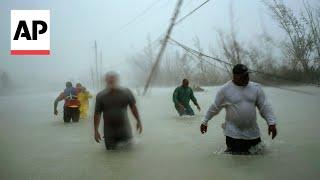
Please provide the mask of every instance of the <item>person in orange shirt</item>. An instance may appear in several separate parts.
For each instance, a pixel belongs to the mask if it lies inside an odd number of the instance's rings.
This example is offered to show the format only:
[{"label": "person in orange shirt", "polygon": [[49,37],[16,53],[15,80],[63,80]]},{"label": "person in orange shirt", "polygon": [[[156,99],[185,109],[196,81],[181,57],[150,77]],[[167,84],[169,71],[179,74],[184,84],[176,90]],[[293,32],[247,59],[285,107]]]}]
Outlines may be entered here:
[{"label": "person in orange shirt", "polygon": [[80,103],[78,99],[78,95],[79,91],[75,88],[73,87],[71,82],[66,82],[66,87],[62,93],[55,99],[54,104],[54,114],[57,115],[58,113],[57,109],[58,103],[58,102],[63,100],[65,101],[64,105],[63,118],[65,123],[70,123],[72,119],[72,122],[79,122],[80,110],[79,112]]}]

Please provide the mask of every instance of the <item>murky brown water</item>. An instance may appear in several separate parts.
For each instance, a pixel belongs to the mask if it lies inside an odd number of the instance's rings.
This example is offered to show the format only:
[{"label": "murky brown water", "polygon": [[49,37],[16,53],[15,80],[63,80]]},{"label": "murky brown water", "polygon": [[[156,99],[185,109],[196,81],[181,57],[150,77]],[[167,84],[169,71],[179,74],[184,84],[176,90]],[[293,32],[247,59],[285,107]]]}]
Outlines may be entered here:
[{"label": "murky brown water", "polygon": [[164,89],[155,89],[147,97],[137,97],[144,127],[143,136],[136,136],[136,144],[134,150],[126,151],[106,152],[103,145],[95,143],[92,136],[92,120],[83,121],[78,124],[63,125],[62,120],[53,119],[53,103],[56,93],[19,95],[8,97],[0,97],[0,179],[102,179],[135,179],[139,180],[148,179],[221,179],[318,179],[320,175],[320,130],[320,89],[309,87],[295,87],[302,90],[314,93],[314,95],[310,95],[271,88],[265,88],[279,120],[278,124],[279,136],[273,141],[268,137],[264,120],[259,119],[263,139],[266,146],[266,151],[264,155],[247,156],[233,156],[220,153],[224,148],[224,137],[220,126],[223,121],[224,112],[209,123],[208,135],[201,135],[199,131],[200,122],[206,109],[213,100],[217,88],[207,88],[206,93],[195,93],[203,109],[204,110],[194,117],[188,118],[179,118],[174,110],[171,100],[171,94],[172,88]]}]

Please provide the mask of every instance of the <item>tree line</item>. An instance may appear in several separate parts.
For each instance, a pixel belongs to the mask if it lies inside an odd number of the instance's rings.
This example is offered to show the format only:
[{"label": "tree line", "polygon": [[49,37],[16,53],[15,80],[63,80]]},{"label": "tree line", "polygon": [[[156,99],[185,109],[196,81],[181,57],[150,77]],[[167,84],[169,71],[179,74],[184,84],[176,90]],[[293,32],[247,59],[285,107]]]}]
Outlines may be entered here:
[{"label": "tree line", "polygon": [[[237,32],[234,27],[235,25],[232,7],[230,8],[231,26],[230,32],[226,33],[218,30],[218,46],[209,48],[210,55],[224,60],[229,63],[233,64],[242,63],[247,65],[252,69],[256,70],[264,73],[252,73],[251,78],[261,83],[282,84],[310,84],[320,84],[320,6],[312,6],[306,1],[303,2],[303,9],[298,13],[294,13],[292,9],[287,6],[281,1],[276,0],[268,1],[262,1],[268,9],[272,18],[278,25],[280,29],[285,35],[281,40],[277,39],[265,31],[253,42],[241,42],[237,37]],[[212,61],[209,63],[203,56],[195,56],[181,49],[168,48],[163,59],[162,63],[157,70],[158,72],[153,81],[154,85],[164,86],[169,85],[175,85],[185,78],[191,79],[195,85],[203,86],[219,84],[231,78],[231,66],[227,66],[217,62]],[[148,38],[146,47],[143,51],[128,58],[132,68],[132,73],[138,81],[136,85],[141,86],[145,81],[154,61],[157,52],[154,43]],[[193,48],[200,52],[205,52],[198,37],[193,38]]]}]

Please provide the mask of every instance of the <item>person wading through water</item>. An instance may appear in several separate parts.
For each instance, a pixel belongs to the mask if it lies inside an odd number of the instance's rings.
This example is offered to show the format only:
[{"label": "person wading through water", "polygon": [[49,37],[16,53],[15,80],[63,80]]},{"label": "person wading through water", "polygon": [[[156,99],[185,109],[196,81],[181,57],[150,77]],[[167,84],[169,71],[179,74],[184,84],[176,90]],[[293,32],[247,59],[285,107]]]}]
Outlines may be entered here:
[{"label": "person wading through water", "polygon": [[66,82],[66,87],[62,93],[55,99],[54,104],[54,114],[57,115],[58,115],[57,106],[58,106],[58,102],[63,100],[65,101],[63,111],[63,119],[65,123],[70,123],[72,119],[72,122],[79,122],[80,110],[79,112],[80,103],[77,96],[78,96],[78,92],[79,93],[77,89],[73,87],[71,82]]},{"label": "person wading through water", "polygon": [[85,87],[82,86],[78,95],[78,98],[80,102],[80,109],[79,107],[80,113],[80,119],[87,119],[88,115],[89,105],[89,99],[93,97],[92,96],[89,91],[87,91]]},{"label": "person wading through water", "polygon": [[182,84],[181,86],[177,87],[174,91],[173,96],[173,100],[175,107],[177,111],[180,116],[187,115],[193,116],[194,114],[194,112],[189,103],[191,99],[196,106],[199,111],[201,110],[196,98],[195,97],[193,91],[189,86],[189,82],[187,79],[183,79]]},{"label": "person wading through water", "polygon": [[118,86],[118,74],[112,72],[108,72],[105,77],[106,84],[106,88],[97,94],[96,99],[94,121],[94,135],[95,141],[99,143],[101,141],[101,137],[99,131],[99,127],[101,114],[103,114],[104,124],[104,131],[105,145],[107,150],[116,149],[118,144],[123,142],[124,143],[129,142],[132,138],[132,132],[130,124],[127,113],[127,107],[129,106],[131,111],[137,122],[136,127],[138,132],[141,134],[142,130],[142,125],[136,105],[136,101],[131,91],[127,88],[123,88]]},{"label": "person wading through water", "polygon": [[249,154],[251,147],[255,146],[261,142],[260,131],[256,119],[256,107],[257,107],[261,115],[266,121],[268,125],[268,134],[271,134],[273,139],[277,136],[276,119],[270,104],[268,102],[264,92],[258,83],[249,82],[249,72],[247,67],[242,64],[238,64],[233,67],[233,80],[226,83],[222,87],[217,93],[214,103],[210,106],[200,127],[201,134],[207,133],[207,124],[210,119],[219,113],[222,108],[226,109],[225,123],[223,125],[227,148],[226,152],[233,154]]}]

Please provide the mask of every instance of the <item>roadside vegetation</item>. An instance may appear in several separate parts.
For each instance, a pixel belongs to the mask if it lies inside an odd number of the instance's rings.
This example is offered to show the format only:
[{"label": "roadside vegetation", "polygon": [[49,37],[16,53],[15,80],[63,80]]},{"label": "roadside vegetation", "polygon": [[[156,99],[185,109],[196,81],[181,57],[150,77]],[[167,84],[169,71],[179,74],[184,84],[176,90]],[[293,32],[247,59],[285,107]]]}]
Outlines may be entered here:
[{"label": "roadside vegetation", "polygon": [[[231,27],[229,32],[217,31],[219,41],[214,43],[214,47],[210,47],[204,52],[204,48],[201,45],[199,38],[195,37],[193,46],[192,48],[200,52],[207,53],[211,56],[215,57],[232,64],[242,63],[247,65],[252,69],[263,73],[252,73],[251,78],[258,82],[268,84],[320,84],[320,7],[311,5],[305,1],[302,12],[295,13],[281,1],[275,0],[266,0],[262,2],[268,9],[273,19],[285,35],[282,39],[277,39],[265,31],[259,36],[250,41],[243,42],[238,39],[233,14],[232,5],[230,9]],[[184,78],[189,78],[192,82],[196,82],[195,86],[204,86],[221,84],[231,77],[231,66],[227,66],[215,61],[209,60],[202,56],[195,56],[186,51],[176,48],[168,48],[160,66],[157,69],[158,72],[156,77],[153,81],[154,85],[164,86],[171,85],[175,85]],[[128,59],[132,67],[133,76],[137,78],[141,84],[135,84],[139,86],[143,85],[155,59],[157,51],[156,45],[148,38],[146,48],[141,52],[130,57]]]}]

